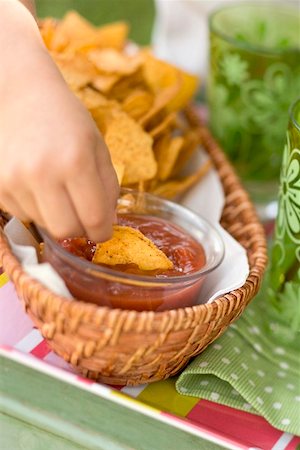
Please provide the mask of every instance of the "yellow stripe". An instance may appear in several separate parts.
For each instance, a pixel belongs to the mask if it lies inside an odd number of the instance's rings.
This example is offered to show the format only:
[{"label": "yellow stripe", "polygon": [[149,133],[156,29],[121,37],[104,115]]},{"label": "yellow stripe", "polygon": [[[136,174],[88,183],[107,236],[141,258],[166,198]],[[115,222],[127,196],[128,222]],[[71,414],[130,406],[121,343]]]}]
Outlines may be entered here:
[{"label": "yellow stripe", "polygon": [[170,379],[149,384],[136,398],[142,402],[149,404],[163,411],[166,411],[177,415],[182,417],[186,417],[189,413],[199,401],[199,398],[192,397],[188,396],[184,396],[177,393],[175,386],[176,378],[170,378]]},{"label": "yellow stripe", "polygon": [[148,410],[152,412],[160,414],[161,412],[159,409],[155,408],[136,400],[118,391],[116,391],[112,390],[112,394],[116,396],[126,400],[126,402],[129,402]]},{"label": "yellow stripe", "polygon": [[4,273],[0,275],[0,287],[1,287],[6,284],[9,280],[9,279],[6,273]]}]

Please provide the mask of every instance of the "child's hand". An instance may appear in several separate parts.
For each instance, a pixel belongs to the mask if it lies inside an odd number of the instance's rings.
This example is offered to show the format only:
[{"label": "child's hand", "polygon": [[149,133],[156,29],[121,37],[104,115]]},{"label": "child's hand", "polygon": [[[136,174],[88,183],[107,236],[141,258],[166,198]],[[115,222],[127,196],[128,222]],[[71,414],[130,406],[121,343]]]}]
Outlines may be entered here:
[{"label": "child's hand", "polygon": [[6,61],[7,75],[5,84],[1,75],[0,84],[1,104],[0,117],[0,202],[7,211],[23,220],[32,220],[44,227],[56,237],[86,235],[94,241],[104,240],[110,237],[118,192],[118,182],[105,144],[89,114],[68,88],[42,44],[31,39],[16,47],[17,54],[12,55],[13,61]]}]

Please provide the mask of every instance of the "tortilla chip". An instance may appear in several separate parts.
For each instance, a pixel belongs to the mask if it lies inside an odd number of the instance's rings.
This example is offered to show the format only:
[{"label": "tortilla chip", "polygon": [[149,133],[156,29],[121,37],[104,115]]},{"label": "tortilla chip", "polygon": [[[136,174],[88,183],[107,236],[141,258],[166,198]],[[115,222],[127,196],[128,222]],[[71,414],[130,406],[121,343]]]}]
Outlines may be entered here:
[{"label": "tortilla chip", "polygon": [[145,77],[149,85],[154,92],[158,92],[162,89],[172,86],[177,86],[179,87],[173,99],[169,101],[167,107],[168,111],[178,111],[187,105],[196,91],[199,83],[198,77],[187,73],[172,65],[164,61],[158,59],[148,51],[144,51],[143,54],[144,61],[143,66]]},{"label": "tortilla chip", "polygon": [[176,116],[175,112],[170,112],[172,113],[167,114],[156,126],[149,131],[149,133],[154,139],[156,138],[163,133],[174,123]]},{"label": "tortilla chip", "polygon": [[176,95],[178,91],[179,87],[179,85],[175,85],[164,89],[164,90],[160,91],[155,98],[152,108],[144,115],[139,119],[139,123],[145,127],[149,122],[155,116],[165,108],[168,104]]},{"label": "tortilla chip", "polygon": [[54,37],[57,24],[55,20],[51,18],[45,18],[47,19],[43,19],[40,23],[40,32],[44,42],[47,48],[50,49],[52,44],[53,37]]},{"label": "tortilla chip", "polygon": [[162,139],[158,144],[155,149],[155,153],[157,158],[158,166],[158,178],[161,180],[165,180],[170,177],[170,175],[175,164],[183,144],[184,140],[182,136],[178,136],[174,138],[167,137],[166,139]]},{"label": "tortilla chip", "polygon": [[125,22],[116,22],[101,27],[97,29],[97,35],[98,39],[97,42],[97,46],[103,48],[113,48],[117,50],[122,50],[127,42],[128,35],[129,31],[129,25]]},{"label": "tortilla chip", "polygon": [[123,102],[122,107],[124,111],[136,120],[147,113],[147,111],[151,108],[154,99],[152,94],[144,90],[134,90]]},{"label": "tortilla chip", "polygon": [[109,149],[112,159],[120,161],[125,165],[125,169],[123,181],[123,185],[129,185],[153,178],[157,170],[157,165],[152,148],[153,140],[142,128],[139,124],[129,117],[125,112],[116,115],[108,125],[104,137],[105,141]]},{"label": "tortilla chip", "polygon": [[72,42],[73,47],[76,47],[75,43],[79,41],[93,40],[95,33],[95,28],[86,20],[75,11],[69,11],[60,22],[58,22],[56,29],[55,34],[51,43],[51,49],[57,51],[62,51]]},{"label": "tortilla chip", "polygon": [[103,93],[108,93],[114,85],[120,78],[120,76],[119,75],[111,74],[99,74],[92,82],[93,87]]},{"label": "tortilla chip", "polygon": [[81,101],[88,110],[91,110],[99,107],[107,103],[107,99],[102,95],[100,93],[89,87],[85,87],[79,91],[75,91],[75,94]]},{"label": "tortilla chip", "polygon": [[[90,112],[96,124],[100,131],[103,135],[105,134],[108,126],[118,115],[122,114],[121,105],[117,101],[113,100],[109,100],[105,97],[105,101],[103,104],[99,105],[95,108],[91,109]],[[115,159],[119,161],[118,157]]]},{"label": "tortilla chip", "polygon": [[175,97],[171,100],[166,109],[169,111],[178,111],[186,107],[190,101],[191,101],[197,90],[200,82],[198,77],[194,75],[186,73],[187,72],[180,71],[180,83],[181,87]]},{"label": "tortilla chip", "polygon": [[154,92],[158,92],[164,88],[172,86],[177,85],[180,79],[180,72],[178,68],[166,62],[156,58],[151,52],[147,50],[142,52],[143,60],[143,69],[145,78],[148,84],[153,91]]},{"label": "tortilla chip", "polygon": [[165,182],[155,187],[152,191],[153,194],[169,199],[171,199],[176,196],[180,195],[186,191],[194,185],[202,178],[206,175],[212,166],[211,160],[208,160],[194,173],[185,177],[181,179],[177,179]]},{"label": "tortilla chip", "polygon": [[183,138],[184,138],[184,142],[181,148],[180,153],[173,168],[171,176],[174,176],[181,172],[188,162],[198,147],[200,142],[199,135],[197,131],[192,129],[192,130],[187,131]]},{"label": "tortilla chip", "polygon": [[115,225],[112,238],[106,242],[97,244],[95,253],[93,259],[93,263],[111,265],[120,265],[135,264],[142,270],[148,271],[153,270],[165,270],[173,268],[173,264],[162,251],[158,249],[154,243],[143,235],[140,231],[127,226],[121,226]]},{"label": "tortilla chip", "polygon": [[[149,92],[143,78],[143,75],[141,69],[139,69],[131,75],[120,76],[120,79],[113,86],[109,93],[109,97],[113,98],[121,102],[123,102],[127,97],[131,95],[133,91],[141,90]],[[149,95],[152,95],[151,91]]]},{"label": "tortilla chip", "polygon": [[124,48],[127,39],[129,28],[127,23],[123,22],[118,22],[106,25],[98,28],[94,26],[81,16],[75,11],[69,11],[61,21],[57,25],[50,47],[51,50],[60,51],[66,50],[67,46],[69,51],[84,50],[89,50],[93,48],[113,48],[120,50]]},{"label": "tortilla chip", "polygon": [[120,186],[121,185],[124,175],[125,167],[123,163],[118,161],[112,161],[118,180]]},{"label": "tortilla chip", "polygon": [[138,54],[137,55],[129,56],[125,54],[109,48],[101,50],[93,50],[88,53],[88,57],[91,62],[95,65],[100,72],[127,75],[134,73],[140,66],[142,62],[142,60]]},{"label": "tortilla chip", "polygon": [[85,56],[80,54],[71,54],[55,53],[51,53],[52,58],[58,67],[60,71],[66,82],[72,90],[76,91],[90,83],[97,75],[97,71],[91,62],[89,62]]}]

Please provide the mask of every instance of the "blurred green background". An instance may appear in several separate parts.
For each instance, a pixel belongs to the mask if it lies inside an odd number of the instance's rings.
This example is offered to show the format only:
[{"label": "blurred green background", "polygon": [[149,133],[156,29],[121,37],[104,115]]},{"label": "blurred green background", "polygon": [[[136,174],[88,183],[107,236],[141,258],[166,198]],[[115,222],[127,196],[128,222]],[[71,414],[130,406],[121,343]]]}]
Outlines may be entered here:
[{"label": "blurred green background", "polygon": [[111,22],[123,20],[127,21],[131,26],[130,38],[134,41],[141,45],[145,45],[150,43],[151,35],[155,12],[154,4],[154,0],[36,0],[37,9],[37,13],[40,18],[48,16],[59,18],[63,17],[68,10],[73,9],[90,21],[95,25],[99,25]]}]

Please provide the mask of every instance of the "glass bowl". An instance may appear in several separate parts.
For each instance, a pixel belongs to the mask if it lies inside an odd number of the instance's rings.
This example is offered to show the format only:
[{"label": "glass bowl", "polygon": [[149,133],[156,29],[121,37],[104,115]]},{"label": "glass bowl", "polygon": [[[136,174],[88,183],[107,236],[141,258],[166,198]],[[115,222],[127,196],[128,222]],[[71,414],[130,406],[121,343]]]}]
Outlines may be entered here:
[{"label": "glass bowl", "polygon": [[48,261],[56,270],[63,279],[72,294],[76,299],[108,307],[143,311],[147,310],[160,311],[190,306],[197,304],[200,290],[207,274],[211,272],[219,266],[224,256],[224,244],[217,230],[204,219],[190,210],[177,204],[147,193],[143,193],[123,188],[121,191],[117,209],[119,215],[131,217],[132,215],[140,217],[157,219],[170,222],[201,245],[205,254],[205,261],[203,266],[195,272],[174,276],[158,277],[121,272],[106,266],[101,266],[74,255],[66,250],[43,229],[38,228],[44,241],[43,260]]}]

